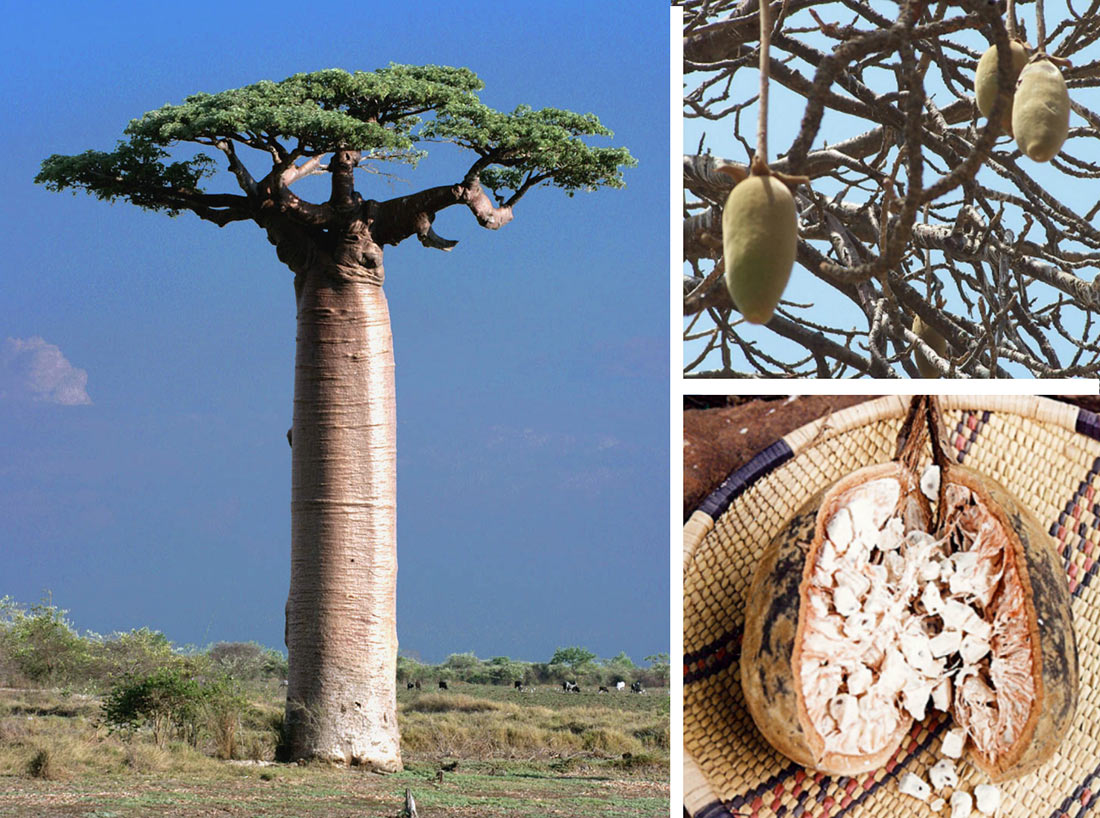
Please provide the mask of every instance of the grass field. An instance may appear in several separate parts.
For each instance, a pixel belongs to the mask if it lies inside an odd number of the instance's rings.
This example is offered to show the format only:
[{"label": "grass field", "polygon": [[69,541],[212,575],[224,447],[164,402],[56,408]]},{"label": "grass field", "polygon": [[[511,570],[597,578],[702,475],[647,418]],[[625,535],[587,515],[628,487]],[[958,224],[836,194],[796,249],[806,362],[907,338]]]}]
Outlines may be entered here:
[{"label": "grass field", "polygon": [[647,695],[571,693],[548,687],[522,692],[502,687],[454,683],[450,691],[398,691],[405,771],[387,776],[320,765],[270,764],[280,704],[278,688],[255,691],[241,729],[235,761],[218,761],[201,741],[197,749],[179,741],[158,748],[147,734],[125,739],[100,725],[97,697],[41,691],[0,691],[0,816],[69,816],[85,818],[136,818],[140,816],[333,816],[399,816],[407,788],[413,793],[421,818],[437,816],[539,816],[665,816],[669,814],[669,702],[667,690],[650,690]]}]

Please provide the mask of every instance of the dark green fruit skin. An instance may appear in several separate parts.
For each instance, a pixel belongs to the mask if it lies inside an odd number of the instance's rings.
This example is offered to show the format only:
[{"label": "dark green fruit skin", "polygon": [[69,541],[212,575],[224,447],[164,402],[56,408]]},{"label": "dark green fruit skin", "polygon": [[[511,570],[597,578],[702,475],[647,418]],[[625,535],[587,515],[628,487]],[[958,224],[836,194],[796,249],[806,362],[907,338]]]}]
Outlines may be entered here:
[{"label": "dark green fruit skin", "polygon": [[971,746],[970,758],[995,781],[1013,779],[1028,774],[1043,765],[1055,752],[1072,725],[1078,696],[1079,669],[1070,598],[1065,569],[1049,537],[1027,510],[999,484],[962,466],[951,465],[943,477],[950,483],[961,483],[974,490],[1008,530],[1017,535],[1014,544],[1018,567],[1027,597],[1034,604],[1035,620],[1029,623],[1033,644],[1038,643],[1041,656],[1039,706],[1031,736],[1024,735],[1016,752],[996,762],[982,756]]},{"label": "dark green fruit skin", "polygon": [[791,759],[806,767],[815,767],[800,720],[791,662],[800,614],[800,590],[808,548],[813,539],[817,515],[824,492],[809,501],[765,550],[756,569],[746,602],[746,621],[742,644],[741,673],[744,696],[753,719],[770,744]]}]

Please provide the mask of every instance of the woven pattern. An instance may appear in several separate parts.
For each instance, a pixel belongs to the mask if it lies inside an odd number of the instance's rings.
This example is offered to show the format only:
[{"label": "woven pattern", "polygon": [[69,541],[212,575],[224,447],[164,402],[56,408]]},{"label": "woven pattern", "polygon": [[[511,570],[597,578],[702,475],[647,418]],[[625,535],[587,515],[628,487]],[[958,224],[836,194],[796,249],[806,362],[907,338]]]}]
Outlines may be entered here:
[{"label": "woven pattern", "polygon": [[[848,778],[809,772],[772,749],[758,732],[745,707],[738,675],[744,599],[761,551],[812,496],[856,468],[891,459],[909,398],[891,397],[862,404],[803,427],[730,476],[689,521],[684,530],[684,683],[685,805],[694,818],[723,818],[727,816],[860,816],[935,815],[927,805],[897,792],[896,777],[909,770],[928,780],[927,771],[941,756],[938,749],[951,718],[937,712],[914,727],[895,755],[880,770]],[[940,399],[951,447],[960,461],[1000,482],[1046,526],[1067,570],[1080,663],[1079,702],[1073,726],[1054,757],[1034,774],[1000,785],[1005,796],[999,816],[1075,818],[1094,806],[1100,781],[1100,613],[1100,584],[1095,580],[1100,550],[1100,421],[1094,414],[1041,398],[1013,396],[945,396]],[[960,763],[960,787],[970,791],[987,777],[968,763]]]}]

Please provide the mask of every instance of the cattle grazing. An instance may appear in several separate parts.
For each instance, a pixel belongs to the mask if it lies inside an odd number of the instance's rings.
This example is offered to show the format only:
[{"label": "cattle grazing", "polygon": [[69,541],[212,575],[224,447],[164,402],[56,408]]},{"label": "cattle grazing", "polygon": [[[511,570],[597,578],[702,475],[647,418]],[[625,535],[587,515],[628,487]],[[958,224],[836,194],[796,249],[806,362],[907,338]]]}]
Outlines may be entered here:
[{"label": "cattle grazing", "polygon": [[620,691],[624,690],[626,686],[625,681],[620,680],[615,683],[616,691]]},{"label": "cattle grazing", "polygon": [[447,681],[443,680],[439,680],[438,687],[443,690],[449,689]]},{"label": "cattle grazing", "polygon": [[421,688],[421,682],[422,681],[418,680],[415,683],[415,689],[420,690]]},{"label": "cattle grazing", "polygon": [[514,689],[518,690],[522,690],[523,685],[522,681],[518,680],[514,681]]},{"label": "cattle grazing", "polygon": [[414,682],[409,681],[411,682],[407,682],[407,690],[411,690],[415,688],[415,686]]},{"label": "cattle grazing", "polygon": [[609,689],[605,686],[600,685],[598,693],[609,693]]},{"label": "cattle grazing", "polygon": [[563,681],[562,686],[564,692],[569,692],[580,693],[580,688],[575,682],[571,681]]},{"label": "cattle grazing", "polygon": [[633,693],[644,694],[645,690],[641,682],[640,681],[636,681],[631,684],[631,690]]}]

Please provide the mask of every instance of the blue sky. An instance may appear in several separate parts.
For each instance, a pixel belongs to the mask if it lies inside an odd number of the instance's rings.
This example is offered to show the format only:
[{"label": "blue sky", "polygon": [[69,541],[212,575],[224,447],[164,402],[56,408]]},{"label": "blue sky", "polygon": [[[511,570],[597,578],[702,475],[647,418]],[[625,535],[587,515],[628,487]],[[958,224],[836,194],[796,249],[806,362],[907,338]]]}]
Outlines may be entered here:
[{"label": "blue sky", "polygon": [[[9,113],[1,120],[0,212],[6,244],[0,281],[0,593],[30,604],[49,590],[79,628],[103,633],[149,625],[179,644],[251,639],[281,649],[289,566],[289,475],[294,306],[291,278],[258,228],[245,222],[220,229],[186,214],[174,219],[86,196],[51,193],[31,181],[48,154],[112,148],[130,118],[186,96],[327,67],[370,70],[394,62],[467,65],[487,84],[481,100],[503,111],[522,103],[595,113],[632,152],[641,166],[626,173],[627,189],[568,197],[552,187],[529,192],[506,229],[488,232],[455,207],[438,216],[436,232],[461,243],[450,253],[427,250],[414,241],[386,250],[385,266],[397,361],[399,557],[398,627],[402,650],[436,662],[455,651],[546,661],[557,646],[582,645],[605,657],[625,650],[634,660],[669,648],[667,229],[667,5],[567,3],[423,3],[406,12],[397,4],[331,4],[319,15],[287,3],[96,4],[95,9],[50,2],[10,9],[0,52],[0,87]],[[379,199],[459,179],[470,158],[444,148],[392,185],[360,175],[359,191]]]}]

